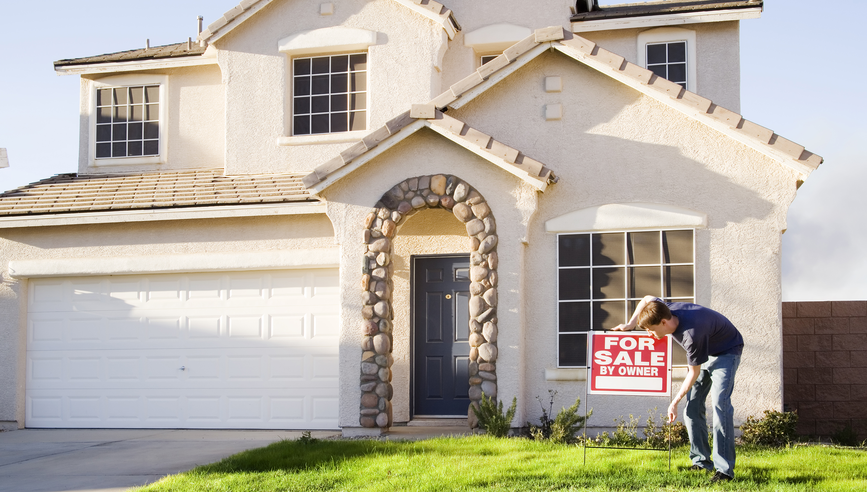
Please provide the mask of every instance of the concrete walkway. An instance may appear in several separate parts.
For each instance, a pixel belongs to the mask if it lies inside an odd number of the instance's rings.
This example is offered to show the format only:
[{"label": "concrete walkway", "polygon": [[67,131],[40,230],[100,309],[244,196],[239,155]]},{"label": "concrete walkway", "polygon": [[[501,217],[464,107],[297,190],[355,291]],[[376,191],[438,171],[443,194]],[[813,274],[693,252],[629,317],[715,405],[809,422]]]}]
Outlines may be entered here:
[{"label": "concrete walkway", "polygon": [[[296,439],[301,436],[301,431],[171,430],[80,430],[60,429],[52,430],[26,429],[0,433],[0,492],[122,492],[129,488],[154,482],[167,475],[179,473],[204,464],[212,463],[244,450],[262,447],[282,439]],[[471,431],[465,426],[406,426],[391,428],[383,439],[424,439],[448,435],[468,435]],[[339,431],[313,431],[312,436],[319,439],[340,436]]]},{"label": "concrete walkway", "polygon": [[[165,476],[188,470],[196,466],[214,462],[244,450],[261,447],[282,439],[296,439],[302,434],[298,431],[162,430],[45,430],[27,429],[0,433],[0,492],[57,492],[66,491],[89,492],[119,492],[156,481]],[[313,437],[321,438],[339,435],[339,432],[312,432]]]}]

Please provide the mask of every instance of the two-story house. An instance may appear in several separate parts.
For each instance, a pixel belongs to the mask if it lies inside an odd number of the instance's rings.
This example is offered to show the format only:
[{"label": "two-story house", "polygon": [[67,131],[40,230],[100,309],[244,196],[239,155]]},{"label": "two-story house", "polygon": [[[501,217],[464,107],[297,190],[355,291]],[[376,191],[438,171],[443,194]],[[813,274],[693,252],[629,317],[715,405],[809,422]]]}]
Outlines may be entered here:
[{"label": "two-story house", "polygon": [[[798,188],[823,159],[739,114],[739,22],[760,17],[762,0],[682,0],[595,8],[587,1],[343,0],[245,0],[202,31],[196,42],[55,62],[56,72],[81,76],[79,172],[52,177],[0,196],[0,422],[9,427],[342,428],[346,434],[369,434],[422,419],[468,418],[468,407],[484,394],[518,402],[517,427],[541,415],[536,397],[557,389],[559,406],[585,397],[587,333],[622,323],[644,294],[705,304],[727,315],[744,332],[746,346],[734,396],[737,420],[782,405],[780,246],[788,208]],[[593,397],[591,426],[608,426],[616,416],[668,406],[665,398]]]}]

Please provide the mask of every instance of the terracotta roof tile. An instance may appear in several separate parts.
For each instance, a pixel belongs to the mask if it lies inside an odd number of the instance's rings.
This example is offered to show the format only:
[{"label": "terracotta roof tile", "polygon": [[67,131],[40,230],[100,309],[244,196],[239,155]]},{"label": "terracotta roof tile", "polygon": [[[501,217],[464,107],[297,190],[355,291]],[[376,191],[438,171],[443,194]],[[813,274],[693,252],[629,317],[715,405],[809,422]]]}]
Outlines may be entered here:
[{"label": "terracotta roof tile", "polygon": [[197,43],[191,43],[189,51],[187,48],[187,42],[173,44],[153,47],[145,49],[139,49],[106,54],[86,57],[59,60],[54,62],[55,69],[71,66],[130,61],[199,56],[205,52],[206,48],[201,46]]},{"label": "terracotta roof tile", "polygon": [[97,175],[62,174],[0,194],[0,216],[104,211],[122,209],[149,209],[229,204],[233,205],[314,201],[301,183],[301,175],[295,174],[245,175],[225,176],[221,169],[199,170],[143,174]]},{"label": "terracotta roof tile", "polygon": [[730,0],[726,1],[714,0],[669,0],[653,2],[624,4],[605,6],[590,12],[574,14],[571,18],[572,22],[590,21],[608,19],[635,17],[721,10],[727,10],[763,7],[763,0]]}]

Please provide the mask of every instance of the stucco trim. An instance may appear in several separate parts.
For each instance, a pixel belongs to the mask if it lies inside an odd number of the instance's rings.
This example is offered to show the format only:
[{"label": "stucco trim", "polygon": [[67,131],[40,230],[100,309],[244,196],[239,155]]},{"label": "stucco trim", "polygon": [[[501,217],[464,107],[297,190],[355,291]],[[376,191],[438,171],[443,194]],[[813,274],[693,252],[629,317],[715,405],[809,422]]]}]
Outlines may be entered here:
[{"label": "stucco trim", "polygon": [[318,54],[332,52],[366,50],[371,46],[377,44],[377,32],[364,29],[337,26],[300,32],[293,34],[278,41],[278,51],[291,55]]},{"label": "stucco trim", "polygon": [[629,230],[653,228],[707,228],[707,214],[669,205],[645,203],[620,203],[618,204],[607,204],[574,211],[546,221],[545,226],[546,232],[551,233],[597,231],[612,230]]},{"label": "stucco trim", "polygon": [[142,256],[106,258],[77,258],[22,260],[14,260],[9,263],[9,274],[16,278],[27,278],[108,275],[125,275],[158,273],[236,271],[328,267],[339,267],[340,248],[322,248],[320,249],[264,251],[258,252],[212,253],[176,255]]},{"label": "stucco trim", "polygon": [[670,26],[674,25],[695,24],[717,22],[735,21],[760,18],[762,11],[761,7],[749,9],[742,9],[724,10],[713,12],[696,12],[639,17],[608,19],[591,21],[571,22],[571,32],[588,32]]},{"label": "stucco trim", "polygon": [[502,51],[524,38],[532,34],[532,30],[528,27],[520,26],[508,23],[499,23],[485,26],[470,32],[464,34],[464,45],[471,48],[478,53],[482,53]]},{"label": "stucco trim", "polygon": [[188,207],[165,209],[149,209],[103,212],[83,212],[71,214],[57,214],[31,215],[0,217],[0,229],[30,227],[64,226],[73,225],[141,222],[176,220],[192,220],[226,218],[274,216],[312,214],[325,214],[326,208],[324,204],[316,202],[306,202],[302,203],[281,203],[270,205],[246,205],[207,207]]}]

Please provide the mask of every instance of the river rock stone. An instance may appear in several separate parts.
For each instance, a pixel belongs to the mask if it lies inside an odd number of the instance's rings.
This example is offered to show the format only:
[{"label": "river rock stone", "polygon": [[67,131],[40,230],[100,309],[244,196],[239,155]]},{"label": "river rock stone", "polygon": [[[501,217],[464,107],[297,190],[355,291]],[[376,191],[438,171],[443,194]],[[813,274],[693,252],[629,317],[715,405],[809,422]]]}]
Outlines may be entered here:
[{"label": "river rock stone", "polygon": [[362,277],[361,282],[361,286],[362,290],[368,290],[369,283],[371,278],[369,274],[363,274]]},{"label": "river rock stone", "polygon": [[466,203],[471,206],[483,202],[484,200],[479,193],[475,190],[471,189],[468,194],[466,199]]},{"label": "river rock stone", "polygon": [[363,236],[362,241],[363,244],[367,244],[370,243],[372,237],[371,230],[369,229],[364,229],[362,233]]},{"label": "river rock stone", "polygon": [[440,197],[437,195],[432,194],[425,197],[426,204],[430,207],[435,207],[439,205]]},{"label": "river rock stone", "polygon": [[471,333],[477,333],[481,332],[483,328],[482,324],[475,320],[470,320],[469,323],[469,329]]},{"label": "river rock stone", "polygon": [[476,361],[478,358],[478,348],[476,347],[471,347],[469,357],[471,361]]},{"label": "river rock stone", "polygon": [[468,235],[473,236],[480,233],[484,231],[484,224],[481,220],[477,219],[473,219],[466,223],[466,229]]},{"label": "river rock stone", "polygon": [[375,321],[371,320],[365,320],[362,324],[362,334],[370,336],[376,334],[378,330],[378,325]]},{"label": "river rock stone", "polygon": [[474,215],[479,219],[484,219],[490,215],[491,211],[489,206],[486,202],[482,202],[471,206]]},{"label": "river rock stone", "polygon": [[453,194],[452,195],[456,202],[463,202],[467,197],[469,193],[470,189],[468,185],[463,182],[459,182],[456,186]]},{"label": "river rock stone", "polygon": [[373,351],[373,341],[372,336],[367,335],[369,336],[364,336],[362,340],[362,350],[365,351]]},{"label": "river rock stone", "polygon": [[488,307],[483,298],[476,296],[472,296],[469,302],[469,311],[471,317],[475,317],[482,313]]},{"label": "river rock stone", "polygon": [[377,216],[377,212],[371,212],[365,217],[364,226],[366,228],[370,228]]},{"label": "river rock stone", "polygon": [[381,301],[376,303],[374,307],[374,313],[379,317],[383,318],[387,318],[389,314],[390,310],[389,305],[387,301]]},{"label": "river rock stone", "polygon": [[484,361],[488,362],[492,362],[496,361],[498,353],[497,347],[491,343],[485,343],[478,348],[479,352],[479,357]]},{"label": "river rock stone", "polygon": [[360,388],[363,393],[365,392],[369,392],[373,391],[376,387],[378,383],[376,382],[368,382],[361,385]]},{"label": "river rock stone", "polygon": [[488,254],[488,265],[492,270],[496,270],[498,266],[498,252],[494,251]]},{"label": "river rock stone", "polygon": [[487,216],[483,221],[485,228],[484,230],[486,234],[491,235],[496,233],[496,222],[493,216]]},{"label": "river rock stone", "polygon": [[452,210],[452,209],[455,204],[455,203],[454,199],[450,196],[446,195],[447,196],[442,196],[440,200],[440,205],[444,208],[448,210]]},{"label": "river rock stone", "polygon": [[378,326],[380,331],[384,333],[391,333],[392,331],[392,322],[387,319],[383,319],[379,321]]},{"label": "river rock stone", "polygon": [[375,418],[368,416],[362,416],[359,421],[361,426],[367,428],[372,428],[376,427],[376,423]]},{"label": "river rock stone", "polygon": [[497,399],[497,386],[495,382],[491,381],[484,381],[481,385],[481,389],[484,394],[488,397],[493,399]]},{"label": "river rock stone", "polygon": [[389,335],[381,333],[374,337],[374,348],[377,354],[386,354],[390,351],[391,345],[391,341]]},{"label": "river rock stone", "polygon": [[444,195],[446,192],[446,180],[445,176],[441,175],[435,175],[430,178],[430,188],[433,193],[437,195]]},{"label": "river rock stone", "polygon": [[482,371],[491,372],[495,372],[496,368],[495,364],[486,362],[487,363],[483,363],[479,364],[479,370]]},{"label": "river rock stone", "polygon": [[465,204],[461,203],[457,203],[453,206],[452,211],[457,218],[462,222],[465,223],[473,218],[472,212],[470,207]]},{"label": "river rock stone", "polygon": [[366,290],[362,292],[362,301],[363,305],[371,305],[375,304],[379,300],[377,296],[372,292]]},{"label": "river rock stone", "polygon": [[388,286],[388,283],[384,280],[380,280],[374,283],[374,294],[381,299],[385,300],[390,299],[391,295],[391,290]]},{"label": "river rock stone", "polygon": [[410,191],[415,191],[419,189],[419,179],[418,177],[409,178],[406,182],[408,186]]},{"label": "river rock stone", "polygon": [[418,189],[421,190],[429,189],[431,184],[432,177],[430,176],[423,176],[419,178],[418,185]]},{"label": "river rock stone", "polygon": [[471,250],[475,251],[479,249],[480,244],[480,240],[476,237],[472,237],[471,240]]},{"label": "river rock stone", "polygon": [[487,253],[493,250],[497,246],[498,239],[496,235],[491,235],[482,240],[479,249],[479,251],[483,253]]},{"label": "river rock stone", "polygon": [[488,277],[488,269],[482,266],[476,266],[471,268],[471,272],[470,273],[471,277],[471,281],[476,282],[480,282]]},{"label": "river rock stone", "polygon": [[368,361],[368,362],[375,359],[376,355],[377,354],[373,351],[364,351],[362,355],[362,361]]},{"label": "river rock stone", "polygon": [[362,373],[368,375],[372,375],[376,374],[380,370],[379,366],[374,363],[366,362],[362,362],[361,367]]},{"label": "river rock stone", "polygon": [[[486,340],[492,343],[496,343],[498,336],[498,328],[496,324],[489,321],[484,323],[483,327],[482,332]],[[484,370],[489,370],[488,368]]]},{"label": "river rock stone", "polygon": [[477,347],[481,345],[486,342],[485,338],[482,334],[478,333],[471,333],[469,339],[469,343],[471,347]]},{"label": "river rock stone", "polygon": [[362,416],[373,416],[378,415],[379,411],[378,409],[368,408],[363,408],[360,412],[361,417]]},{"label": "river rock stone", "polygon": [[383,223],[381,229],[384,236],[388,238],[393,238],[396,230],[396,223],[391,219],[386,219]]},{"label": "river rock stone", "polygon": [[381,279],[385,279],[387,275],[387,271],[385,268],[381,267],[377,268],[372,271],[372,275],[374,278]]},{"label": "river rock stone", "polygon": [[478,282],[472,282],[470,286],[470,291],[472,295],[477,296],[482,294],[485,290],[485,289],[484,285]]},{"label": "river rock stone", "polygon": [[376,416],[376,426],[380,428],[387,428],[388,426],[388,415],[385,411]]},{"label": "river rock stone", "polygon": [[468,379],[468,383],[471,385],[480,385],[483,381],[481,377],[477,376],[473,376]]},{"label": "river rock stone", "polygon": [[379,379],[386,382],[390,382],[391,380],[391,373],[390,369],[386,368],[383,368],[378,371],[378,375]]},{"label": "river rock stone", "polygon": [[397,208],[398,212],[405,215],[406,214],[413,210],[413,209],[412,205],[408,202],[407,201],[403,201],[398,204]]},{"label": "river rock stone", "polygon": [[474,401],[478,401],[481,400],[482,395],[482,391],[481,387],[477,385],[473,385],[472,387],[471,385],[468,394],[469,398]]},{"label": "river rock stone", "polygon": [[372,242],[369,246],[369,250],[377,253],[384,252],[389,253],[391,246],[391,241],[387,238],[381,238]]},{"label": "river rock stone", "polygon": [[492,307],[497,306],[498,302],[498,293],[496,288],[490,288],[483,294],[483,298],[488,305]]},{"label": "river rock stone", "polygon": [[470,376],[477,375],[479,371],[479,366],[477,362],[469,362],[468,365],[468,371]]},{"label": "river rock stone", "polygon": [[491,381],[495,381],[497,379],[495,374],[485,371],[479,371],[479,376],[483,379]]},{"label": "river rock stone", "polygon": [[374,311],[373,306],[369,305],[365,305],[362,309],[362,317],[365,319],[369,319],[373,318],[374,314]]},{"label": "river rock stone", "polygon": [[425,198],[421,196],[416,196],[412,198],[411,204],[414,209],[419,209],[425,206],[426,204]]},{"label": "river rock stone", "polygon": [[494,313],[495,309],[496,308],[489,308],[477,317],[478,322],[485,322],[489,320],[490,320]]}]

